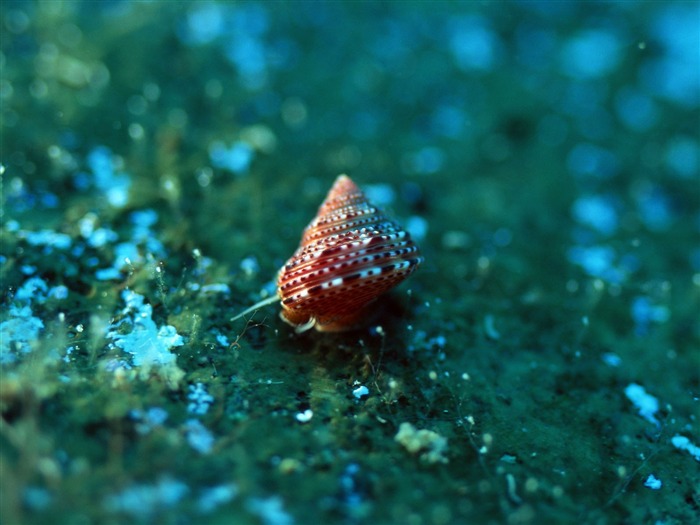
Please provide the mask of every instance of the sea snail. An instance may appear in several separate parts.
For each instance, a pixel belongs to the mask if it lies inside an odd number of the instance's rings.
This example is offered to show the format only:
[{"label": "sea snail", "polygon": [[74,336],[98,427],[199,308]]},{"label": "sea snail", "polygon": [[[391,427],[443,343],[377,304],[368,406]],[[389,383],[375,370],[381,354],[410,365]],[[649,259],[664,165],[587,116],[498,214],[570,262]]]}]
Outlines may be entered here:
[{"label": "sea snail", "polygon": [[368,201],[365,195],[347,175],[339,175],[314,218],[304,231],[298,249],[279,271],[277,281],[277,296],[261,301],[232,319],[237,319],[262,306],[280,300],[282,308],[280,315],[283,320],[293,326],[298,333],[312,328],[325,332],[337,332],[356,328],[365,319],[372,304],[376,299],[408,277],[423,260],[418,247],[407,232]]}]

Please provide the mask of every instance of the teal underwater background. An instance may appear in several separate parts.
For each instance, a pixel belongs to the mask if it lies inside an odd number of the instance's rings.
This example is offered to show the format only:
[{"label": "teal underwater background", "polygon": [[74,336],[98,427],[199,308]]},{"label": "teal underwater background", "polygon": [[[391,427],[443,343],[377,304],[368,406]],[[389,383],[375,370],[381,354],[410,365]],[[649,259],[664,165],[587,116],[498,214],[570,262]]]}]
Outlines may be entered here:
[{"label": "teal underwater background", "polygon": [[[700,521],[700,86],[699,2],[3,2],[0,7],[1,194],[0,425],[0,520],[6,524],[286,524],[621,523],[687,524]],[[408,228],[426,259],[415,275],[381,300],[380,314],[361,330],[337,334],[296,333],[278,318],[279,305],[266,306],[244,320],[229,319],[274,291],[277,270],[294,251],[304,229],[338,174],[348,173],[376,203]]]}]

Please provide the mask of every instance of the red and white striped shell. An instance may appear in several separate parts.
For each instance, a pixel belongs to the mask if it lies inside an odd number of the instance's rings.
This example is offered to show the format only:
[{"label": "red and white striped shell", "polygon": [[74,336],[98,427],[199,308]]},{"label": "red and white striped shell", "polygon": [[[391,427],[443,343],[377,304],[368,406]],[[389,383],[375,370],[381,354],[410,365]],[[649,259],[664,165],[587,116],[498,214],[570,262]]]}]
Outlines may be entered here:
[{"label": "red and white striped shell", "polygon": [[314,219],[304,230],[299,248],[279,271],[277,285],[282,307],[281,318],[301,332],[313,327],[320,331],[332,332],[356,328],[367,314],[367,308],[380,296],[408,277],[423,260],[417,247],[408,233],[369,202],[364,194],[347,175],[339,175]]}]

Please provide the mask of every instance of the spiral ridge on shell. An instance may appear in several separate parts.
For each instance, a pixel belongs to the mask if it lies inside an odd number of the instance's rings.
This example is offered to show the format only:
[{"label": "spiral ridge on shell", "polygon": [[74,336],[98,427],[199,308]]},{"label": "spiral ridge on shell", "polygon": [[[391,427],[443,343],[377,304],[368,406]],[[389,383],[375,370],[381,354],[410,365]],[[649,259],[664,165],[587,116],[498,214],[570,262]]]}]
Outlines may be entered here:
[{"label": "spiral ridge on shell", "polygon": [[282,307],[281,317],[300,331],[313,327],[320,331],[340,331],[354,328],[363,321],[368,307],[380,296],[408,277],[423,260],[418,248],[407,231],[372,204],[349,177],[341,175],[336,180],[313,220],[304,230],[300,246],[278,273],[278,294]]}]

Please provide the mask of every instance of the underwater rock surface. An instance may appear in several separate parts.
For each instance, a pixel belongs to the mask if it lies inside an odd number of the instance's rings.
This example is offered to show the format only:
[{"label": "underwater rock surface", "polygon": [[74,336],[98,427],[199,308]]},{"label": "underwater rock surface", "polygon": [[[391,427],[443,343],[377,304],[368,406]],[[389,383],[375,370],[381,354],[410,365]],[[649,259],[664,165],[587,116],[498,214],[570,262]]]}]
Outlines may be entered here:
[{"label": "underwater rock surface", "polygon": [[[455,523],[700,523],[700,421],[700,155],[698,119],[700,100],[698,4],[693,2],[376,3],[372,2],[123,2],[3,2],[0,6],[0,279],[0,521],[8,525],[128,523],[219,524],[393,523],[445,525]],[[341,334],[293,333],[271,305],[232,323],[234,314],[275,293],[275,277],[331,183],[339,173],[348,173],[375,203],[401,222],[420,246],[425,261],[408,281],[387,295],[370,327]]]}]

